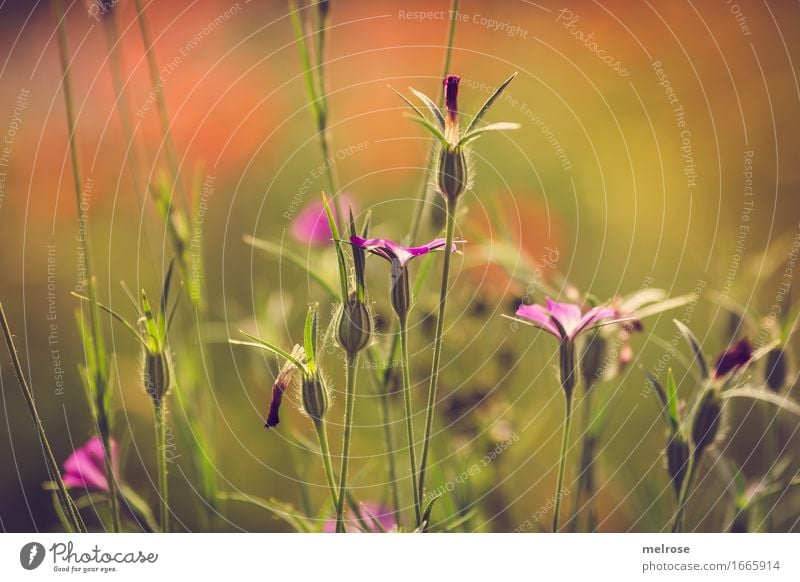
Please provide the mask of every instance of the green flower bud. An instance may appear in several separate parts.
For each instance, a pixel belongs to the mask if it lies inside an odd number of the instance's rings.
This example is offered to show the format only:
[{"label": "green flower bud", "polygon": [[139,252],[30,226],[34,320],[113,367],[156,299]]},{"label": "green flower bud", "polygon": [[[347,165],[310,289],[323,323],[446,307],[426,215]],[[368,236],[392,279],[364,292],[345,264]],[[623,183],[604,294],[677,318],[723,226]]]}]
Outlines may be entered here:
[{"label": "green flower bud", "polygon": [[454,146],[443,146],[439,158],[437,176],[439,189],[445,198],[452,202],[456,200],[462,194],[466,187],[468,179],[468,170],[465,153],[462,147]]},{"label": "green flower bud", "polygon": [[590,387],[596,382],[601,380],[603,373],[603,362],[606,351],[606,341],[604,337],[598,333],[594,333],[587,338],[584,344],[580,360],[581,372],[586,389]]},{"label": "green flower bud", "polygon": [[154,401],[160,401],[168,391],[170,386],[171,380],[169,366],[165,352],[156,352],[146,351],[145,356],[145,364],[143,377],[146,391]]},{"label": "green flower bud", "polygon": [[692,439],[695,444],[697,455],[714,443],[720,432],[722,408],[722,404],[718,387],[707,388],[702,396],[693,420],[692,433]]},{"label": "green flower bud", "polygon": [[302,377],[301,389],[302,411],[311,418],[316,421],[322,420],[330,407],[330,395],[329,390],[322,375],[317,372],[305,372]]},{"label": "green flower bud", "polygon": [[365,348],[371,340],[373,324],[371,314],[367,305],[360,300],[356,292],[351,292],[347,300],[340,309],[337,331],[338,342],[344,350],[350,354],[356,354]]},{"label": "green flower bud", "polygon": [[690,454],[689,444],[682,432],[678,432],[671,437],[665,450],[665,454],[667,470],[674,488],[676,496],[680,496],[681,489],[687,472]]},{"label": "green flower bud", "polygon": [[768,387],[774,391],[779,392],[784,386],[786,381],[788,369],[786,353],[781,347],[771,349],[766,355],[765,380]]}]

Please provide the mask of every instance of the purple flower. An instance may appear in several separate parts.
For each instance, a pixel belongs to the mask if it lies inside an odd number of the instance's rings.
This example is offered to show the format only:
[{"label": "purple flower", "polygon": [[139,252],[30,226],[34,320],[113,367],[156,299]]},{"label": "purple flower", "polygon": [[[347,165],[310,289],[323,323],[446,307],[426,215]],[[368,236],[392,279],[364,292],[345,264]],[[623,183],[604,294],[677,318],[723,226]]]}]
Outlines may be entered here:
[{"label": "purple flower", "polygon": [[[366,239],[356,236],[350,236],[350,243],[355,247],[362,249],[385,259],[391,263],[390,296],[392,305],[395,312],[401,320],[405,321],[411,305],[411,297],[408,280],[407,265],[413,258],[424,255],[430,252],[443,249],[446,245],[446,240],[442,238],[436,239],[424,245],[417,247],[404,247],[388,239],[375,238],[371,239]],[[451,252],[457,252],[456,242],[464,241],[453,241]]]},{"label": "purple flower", "polygon": [[461,78],[457,75],[447,75],[443,81],[445,96],[445,102],[447,110],[446,128],[451,130],[453,135],[457,135],[458,131],[458,91]]},{"label": "purple flower", "polygon": [[[360,510],[361,516],[366,527],[366,533],[379,533],[383,531],[390,532],[397,529],[397,523],[391,510],[385,506],[372,502],[365,502],[360,505]],[[325,520],[323,527],[323,533],[334,533],[336,524],[334,519]],[[349,531],[362,531],[353,526]],[[376,521],[380,526],[376,525]]]},{"label": "purple flower", "polygon": [[[64,463],[63,481],[67,487],[80,487],[108,492],[109,486],[105,471],[105,450],[101,439],[95,435],[81,447],[73,451]],[[115,474],[117,473],[118,461],[117,443],[111,439],[111,452],[112,466]]]},{"label": "purple flower", "polygon": [[747,338],[742,338],[727,350],[720,355],[716,361],[714,371],[714,377],[718,379],[747,365],[752,358],[752,346]]},{"label": "purple flower", "polygon": [[[443,249],[447,241],[443,238],[436,239],[424,245],[416,247],[404,247],[388,239],[375,238],[371,239],[366,239],[356,236],[351,236],[350,239],[351,244],[383,258],[391,262],[401,268],[405,268],[411,259],[427,254],[429,252]],[[453,243],[451,250],[454,254],[457,250],[456,242]]]},{"label": "purple flower", "polygon": [[531,305],[520,305],[516,313],[517,316],[526,319],[534,325],[543,329],[562,341],[566,340],[573,341],[578,335],[605,320],[616,318],[618,314],[613,308],[606,306],[593,307],[583,315],[580,306],[575,304],[554,302],[548,297],[546,301],[546,307],[537,304]]},{"label": "purple flower", "polygon": [[[316,246],[326,246],[332,244],[332,235],[323,203],[320,201],[310,203],[296,216],[291,225],[291,232],[294,238],[303,243]],[[340,198],[342,209],[347,208],[350,204],[350,200],[345,195]],[[335,208],[336,207],[332,207],[334,218],[337,218]]]}]

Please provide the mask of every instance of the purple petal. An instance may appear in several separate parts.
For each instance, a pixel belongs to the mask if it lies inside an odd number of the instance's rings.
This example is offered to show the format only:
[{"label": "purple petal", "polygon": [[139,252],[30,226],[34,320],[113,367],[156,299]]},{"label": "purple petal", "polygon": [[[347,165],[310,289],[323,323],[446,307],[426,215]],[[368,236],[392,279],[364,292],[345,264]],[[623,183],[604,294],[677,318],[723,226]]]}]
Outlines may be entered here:
[{"label": "purple petal", "polygon": [[719,356],[715,364],[714,374],[715,378],[720,378],[748,364],[752,358],[752,346],[747,338],[743,338]]},{"label": "purple petal", "polygon": [[561,337],[556,327],[553,323],[550,315],[543,306],[537,304],[531,305],[523,305],[519,306],[516,315],[530,321],[536,325],[560,339]]},{"label": "purple petal", "polygon": [[616,310],[607,306],[599,306],[591,309],[581,318],[573,333],[571,335],[571,339],[573,339],[579,334],[602,320],[611,319],[618,317],[618,314]]},{"label": "purple petal", "polygon": [[558,303],[547,297],[546,302],[547,310],[552,317],[557,320],[569,338],[572,339],[576,333],[581,322],[581,310],[579,306],[571,303]]},{"label": "purple petal", "polygon": [[[406,266],[410,260],[416,257],[424,255],[429,252],[439,250],[446,245],[446,239],[436,239],[424,245],[415,247],[405,247],[396,243],[389,239],[378,238],[366,239],[353,235],[350,239],[351,244],[364,249],[385,259],[391,261],[397,261],[400,266]],[[456,242],[463,242],[461,241],[454,241],[452,248],[452,253],[457,251]]]},{"label": "purple petal", "polygon": [[[309,204],[296,216],[291,225],[291,232],[294,238],[301,242],[311,245],[320,246],[326,246],[332,244],[332,235],[324,205],[320,200]],[[345,209],[350,205],[350,201],[348,197],[342,196],[340,200],[342,208]],[[335,219],[336,215],[335,205],[331,209]]]},{"label": "purple petal", "polygon": [[[365,523],[368,532],[377,533],[381,531],[373,522],[373,517],[387,533],[397,529],[397,523],[390,509],[377,503],[371,502],[365,502],[361,504],[361,514]],[[322,531],[325,533],[334,533],[336,524],[335,519],[327,519],[324,523]],[[347,528],[348,532],[362,531],[353,526]],[[351,515],[346,515],[344,519],[352,521],[356,517]]]},{"label": "purple petal", "polygon": [[[105,473],[105,458],[103,444],[99,437],[94,436],[85,445],[77,449],[68,457],[63,466],[64,470],[63,479],[65,484],[69,487],[82,487],[105,491],[110,491]],[[118,455],[116,443],[112,439],[111,448],[112,466],[116,472]]]}]

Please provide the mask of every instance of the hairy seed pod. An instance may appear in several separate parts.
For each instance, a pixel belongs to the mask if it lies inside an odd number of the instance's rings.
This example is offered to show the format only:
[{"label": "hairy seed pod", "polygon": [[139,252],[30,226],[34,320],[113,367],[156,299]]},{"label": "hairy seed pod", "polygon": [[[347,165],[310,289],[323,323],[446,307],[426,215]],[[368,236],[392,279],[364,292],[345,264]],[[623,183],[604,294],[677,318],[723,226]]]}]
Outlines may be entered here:
[{"label": "hairy seed pod", "polygon": [[603,362],[606,351],[606,341],[604,337],[598,333],[589,336],[584,344],[580,360],[581,371],[584,382],[584,386],[588,389],[596,382],[601,381],[604,371],[603,366]]},{"label": "hairy seed pod", "polygon": [[452,202],[458,199],[466,187],[468,176],[468,170],[465,153],[462,147],[456,146],[443,146],[439,157],[438,164],[437,178],[439,190],[446,199]]},{"label": "hairy seed pod", "polygon": [[390,294],[392,307],[400,320],[405,322],[411,305],[411,301],[407,269],[393,261],[391,269]]},{"label": "hairy seed pod", "polygon": [[765,366],[765,380],[768,387],[777,393],[784,387],[787,376],[787,368],[786,353],[781,347],[771,349],[767,354]]},{"label": "hairy seed pod", "polygon": [[301,391],[302,407],[303,412],[316,421],[322,420],[326,414],[330,406],[330,394],[323,377],[320,373],[316,372],[304,373],[302,377]]},{"label": "hairy seed pod", "polygon": [[340,345],[345,351],[352,355],[357,354],[367,346],[371,340],[373,323],[370,311],[367,305],[359,299],[355,292],[351,292],[347,300],[340,309],[337,330],[337,338]]},{"label": "hairy seed pod", "polygon": [[681,489],[685,478],[688,466],[690,454],[690,447],[684,435],[680,431],[670,437],[665,450],[665,455],[667,470],[677,497],[680,496]]},{"label": "hairy seed pod", "polygon": [[146,391],[154,401],[159,402],[169,390],[171,380],[169,366],[165,352],[155,352],[147,351],[145,354],[145,364],[143,377]]},{"label": "hairy seed pod", "polygon": [[719,389],[711,387],[707,389],[702,396],[693,420],[692,433],[692,438],[698,455],[709,446],[713,444],[720,432],[722,407]]}]

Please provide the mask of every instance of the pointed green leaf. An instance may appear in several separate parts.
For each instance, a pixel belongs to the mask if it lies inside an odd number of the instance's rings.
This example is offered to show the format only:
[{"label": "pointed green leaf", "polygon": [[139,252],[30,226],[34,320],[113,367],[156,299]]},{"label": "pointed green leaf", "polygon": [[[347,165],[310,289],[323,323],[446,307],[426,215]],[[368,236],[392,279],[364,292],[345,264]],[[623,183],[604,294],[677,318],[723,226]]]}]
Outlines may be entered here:
[{"label": "pointed green leaf", "polygon": [[390,85],[387,86],[397,95],[421,118],[425,119],[424,113],[401,93],[395,89]]},{"label": "pointed green leaf", "polygon": [[412,93],[425,104],[436,120],[438,125],[441,129],[445,129],[445,118],[438,106],[428,96],[421,92],[409,87]]},{"label": "pointed green leaf", "polygon": [[749,387],[742,387],[724,391],[721,395],[723,399],[740,398],[749,398],[769,403],[774,405],[780,409],[800,417],[800,406],[793,400],[786,396],[778,394],[766,389],[759,390]]},{"label": "pointed green leaf", "polygon": [[506,122],[497,122],[471,131],[464,134],[457,144],[461,147],[484,134],[489,132],[502,131],[515,130],[521,127],[520,123]]},{"label": "pointed green leaf", "polygon": [[441,494],[438,494],[429,500],[423,512],[422,519],[421,527],[423,532],[428,531],[430,524],[432,511],[435,503],[441,496]]},{"label": "pointed green leaf", "polygon": [[238,330],[244,335],[254,341],[252,342],[246,342],[238,340],[228,339],[229,343],[236,345],[242,345],[264,349],[289,361],[302,370],[306,369],[305,365],[292,355],[281,348],[271,343],[261,339],[242,330]]},{"label": "pointed green leaf", "polygon": [[241,502],[249,504],[263,509],[271,513],[276,517],[282,520],[298,532],[303,533],[310,533],[314,529],[307,517],[302,515],[299,511],[289,504],[272,499],[267,500],[263,498],[235,492],[218,492],[218,499]]},{"label": "pointed green leaf", "polygon": [[491,95],[480,109],[471,122],[468,127],[466,133],[469,133],[476,128],[478,124],[496,100],[510,83],[514,80],[518,73],[515,72],[499,86],[495,92]]},{"label": "pointed green leaf", "polygon": [[340,292],[340,298],[342,302],[346,301],[348,295],[347,290],[348,285],[346,264],[340,240],[339,231],[328,200],[324,192],[322,192],[322,199],[331,232],[334,240],[339,270]]},{"label": "pointed green leaf", "polygon": [[316,303],[309,305],[304,330],[304,344],[306,355],[309,365],[309,370],[313,373],[316,367],[318,336],[318,308]]},{"label": "pointed green leaf", "polygon": [[708,363],[697,339],[691,330],[687,326],[677,319],[673,319],[673,321],[694,352],[695,360],[700,371],[701,378],[705,380],[709,378],[709,368]]},{"label": "pointed green leaf", "polygon": [[670,367],[667,374],[667,407],[668,416],[672,423],[676,431],[680,424],[678,405],[677,387],[675,381],[673,373]]},{"label": "pointed green leaf", "polygon": [[437,127],[429,121],[423,117],[420,117],[408,115],[407,118],[416,123],[420,124],[436,137],[443,146],[447,146],[448,142],[442,131]]}]

